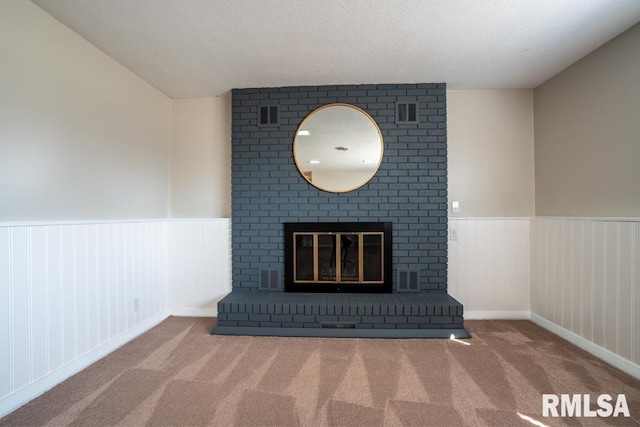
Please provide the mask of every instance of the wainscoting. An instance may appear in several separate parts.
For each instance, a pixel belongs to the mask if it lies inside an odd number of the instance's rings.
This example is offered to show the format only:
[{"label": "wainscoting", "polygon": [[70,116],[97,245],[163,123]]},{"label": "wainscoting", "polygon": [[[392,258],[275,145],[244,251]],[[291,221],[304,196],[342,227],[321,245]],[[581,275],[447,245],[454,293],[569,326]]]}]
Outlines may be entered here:
[{"label": "wainscoting", "polygon": [[529,289],[529,246],[530,218],[449,218],[449,238],[448,293],[464,304],[465,319],[529,319],[530,310]]},{"label": "wainscoting", "polygon": [[[171,315],[217,315],[216,304],[231,288],[230,220],[224,219],[90,222],[90,223],[0,224],[0,416],[5,415]],[[636,219],[538,218],[449,218],[449,294],[465,305],[465,319],[490,318],[528,318],[635,376],[640,377],[640,221]],[[453,229],[458,240],[451,240]]]},{"label": "wainscoting", "polygon": [[173,220],[119,221],[80,223],[0,224],[0,417],[43,392],[159,323],[171,314],[216,315],[216,301],[230,290],[230,221],[226,219],[206,219],[202,220]]},{"label": "wainscoting", "polygon": [[640,378],[640,293],[640,219],[606,219],[537,217],[532,224],[532,245],[531,304],[532,320],[625,370]]},{"label": "wainscoting", "polygon": [[206,220],[173,220],[169,222],[168,252],[170,261],[168,293],[169,314],[181,316],[217,316],[217,302],[231,291],[231,263],[230,238],[231,230],[230,219],[208,219]]}]

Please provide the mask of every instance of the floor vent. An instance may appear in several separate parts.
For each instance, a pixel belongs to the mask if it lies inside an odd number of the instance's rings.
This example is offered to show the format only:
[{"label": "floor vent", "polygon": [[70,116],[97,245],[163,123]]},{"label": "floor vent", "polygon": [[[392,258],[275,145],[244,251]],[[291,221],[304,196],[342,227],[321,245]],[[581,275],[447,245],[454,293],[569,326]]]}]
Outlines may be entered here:
[{"label": "floor vent", "polygon": [[342,323],[328,322],[324,322],[320,324],[322,328],[339,329],[355,329],[357,324],[353,323]]}]

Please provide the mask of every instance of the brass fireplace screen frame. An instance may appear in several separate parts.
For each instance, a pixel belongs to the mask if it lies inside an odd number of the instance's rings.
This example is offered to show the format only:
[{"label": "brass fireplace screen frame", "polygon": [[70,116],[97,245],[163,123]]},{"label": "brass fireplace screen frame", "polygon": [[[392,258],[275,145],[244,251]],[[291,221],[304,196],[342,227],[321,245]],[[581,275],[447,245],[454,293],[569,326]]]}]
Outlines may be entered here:
[{"label": "brass fireplace screen frame", "polygon": [[[391,223],[285,223],[285,291],[324,292],[392,292],[391,258]],[[371,261],[371,246],[376,248],[374,268],[366,265],[365,257]],[[306,251],[305,259],[310,262],[298,264],[297,255]],[[379,236],[379,240],[371,241],[371,236]],[[347,267],[348,263],[353,265],[350,272]],[[358,242],[352,246],[346,241]],[[365,245],[370,249],[365,251]],[[370,243],[365,243],[366,238]],[[348,254],[351,247],[351,255]]]},{"label": "brass fireplace screen frame", "polygon": [[[293,232],[294,248],[293,255],[294,271],[294,275],[293,279],[295,283],[351,283],[355,280],[343,280],[344,271],[343,266],[345,259],[343,255],[343,238],[347,236],[358,236],[357,263],[353,263],[357,266],[358,272],[356,283],[371,284],[380,284],[384,283],[384,232],[346,232],[342,233],[326,232]],[[380,264],[379,280],[365,280],[364,240],[364,236],[380,236]],[[301,240],[300,237],[312,237],[313,280],[298,278],[298,244]],[[334,237],[332,248],[332,255],[331,262],[333,266],[333,273],[335,276],[335,280],[326,279],[321,277],[320,246],[320,236],[330,236]]]}]

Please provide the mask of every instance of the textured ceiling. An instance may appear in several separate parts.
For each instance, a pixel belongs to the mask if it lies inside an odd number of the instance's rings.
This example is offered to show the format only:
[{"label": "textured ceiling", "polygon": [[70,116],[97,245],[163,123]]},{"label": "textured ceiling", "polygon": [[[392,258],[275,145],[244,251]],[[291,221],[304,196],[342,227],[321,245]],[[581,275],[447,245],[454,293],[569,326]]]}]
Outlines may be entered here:
[{"label": "textured ceiling", "polygon": [[453,89],[528,88],[535,87],[609,40],[640,21],[640,0],[187,0],[32,0],[40,7],[151,84],[173,98],[201,97],[224,94],[232,88],[333,84],[443,82]]}]

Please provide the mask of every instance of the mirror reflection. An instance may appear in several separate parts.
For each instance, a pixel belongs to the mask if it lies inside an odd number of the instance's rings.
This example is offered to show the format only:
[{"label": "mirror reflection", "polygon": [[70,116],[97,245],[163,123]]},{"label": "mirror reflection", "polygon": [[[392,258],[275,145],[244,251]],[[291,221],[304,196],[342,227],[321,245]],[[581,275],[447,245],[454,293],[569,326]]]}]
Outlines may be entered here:
[{"label": "mirror reflection", "polygon": [[366,184],[376,173],[381,163],[383,151],[383,141],[379,128],[371,116],[358,107],[347,104],[328,104],[313,111],[302,121],[296,132],[293,149],[295,162],[301,174],[310,183],[321,190],[338,193],[352,191]]}]

